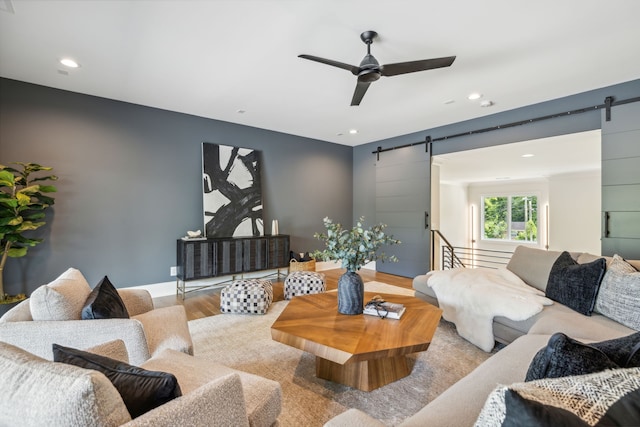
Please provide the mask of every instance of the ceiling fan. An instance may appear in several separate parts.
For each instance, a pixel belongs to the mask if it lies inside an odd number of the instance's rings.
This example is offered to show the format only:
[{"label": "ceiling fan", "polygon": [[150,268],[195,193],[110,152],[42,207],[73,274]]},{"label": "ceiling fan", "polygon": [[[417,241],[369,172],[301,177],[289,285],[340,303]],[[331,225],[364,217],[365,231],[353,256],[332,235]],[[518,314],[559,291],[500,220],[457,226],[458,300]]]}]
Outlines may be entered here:
[{"label": "ceiling fan", "polygon": [[393,76],[451,66],[454,61],[456,56],[429,59],[381,65],[371,53],[370,50],[373,40],[378,34],[374,31],[365,31],[360,36],[361,40],[367,45],[367,54],[361,61],[359,66],[355,66],[341,62],[305,54],[299,55],[300,58],[306,59],[322,63],[347,70],[357,77],[357,83],[350,106],[355,106],[359,105],[369,86],[373,82],[377,80],[382,76]]}]

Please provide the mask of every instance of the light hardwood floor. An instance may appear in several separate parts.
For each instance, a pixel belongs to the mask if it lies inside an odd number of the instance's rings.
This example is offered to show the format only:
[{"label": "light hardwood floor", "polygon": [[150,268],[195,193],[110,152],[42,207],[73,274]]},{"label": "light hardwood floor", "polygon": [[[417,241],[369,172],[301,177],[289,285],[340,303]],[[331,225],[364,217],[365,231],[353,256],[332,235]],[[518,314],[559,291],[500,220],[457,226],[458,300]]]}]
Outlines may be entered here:
[{"label": "light hardwood floor", "polygon": [[[162,307],[176,305],[184,305],[188,319],[191,320],[210,316],[220,314],[220,294],[222,287],[189,293],[184,300],[179,296],[166,296],[153,299],[155,307]],[[358,272],[365,282],[372,281],[376,281],[410,289],[412,288],[412,279],[378,272],[371,270],[363,269]],[[322,271],[325,275],[327,290],[336,289],[338,278],[344,273],[344,269],[334,269]],[[283,292],[283,280],[273,282],[274,297],[274,301],[279,301],[284,299]]]}]

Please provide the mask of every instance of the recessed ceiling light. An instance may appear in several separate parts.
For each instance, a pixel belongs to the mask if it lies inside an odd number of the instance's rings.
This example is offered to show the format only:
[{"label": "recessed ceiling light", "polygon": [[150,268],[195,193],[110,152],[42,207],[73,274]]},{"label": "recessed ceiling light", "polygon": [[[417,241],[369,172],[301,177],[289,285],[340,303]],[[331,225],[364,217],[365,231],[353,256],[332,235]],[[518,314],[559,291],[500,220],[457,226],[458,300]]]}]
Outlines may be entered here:
[{"label": "recessed ceiling light", "polygon": [[72,59],[68,58],[64,58],[60,60],[60,63],[65,66],[71,68],[78,68],[79,66],[79,64],[75,61]]},{"label": "recessed ceiling light", "polygon": [[470,100],[476,100],[481,98],[482,96],[482,94],[475,92],[477,93],[473,93],[469,94],[467,98]]},{"label": "recessed ceiling light", "polygon": [[521,155],[521,157],[526,158],[534,157],[536,155],[528,153],[526,154]]},{"label": "recessed ceiling light", "polygon": [[450,99],[445,101],[444,100],[444,104],[453,104],[455,101],[456,100]]},{"label": "recessed ceiling light", "polygon": [[352,129],[348,131],[350,132],[349,133],[353,135],[353,134],[357,134],[358,132],[358,130],[356,129]]},{"label": "recessed ceiling light", "polygon": [[489,107],[493,105],[493,102],[489,100],[484,100],[480,102],[480,106],[483,107]]},{"label": "recessed ceiling light", "polygon": [[246,111],[247,110],[240,109],[236,111],[238,112],[236,113],[240,114],[244,114]]}]

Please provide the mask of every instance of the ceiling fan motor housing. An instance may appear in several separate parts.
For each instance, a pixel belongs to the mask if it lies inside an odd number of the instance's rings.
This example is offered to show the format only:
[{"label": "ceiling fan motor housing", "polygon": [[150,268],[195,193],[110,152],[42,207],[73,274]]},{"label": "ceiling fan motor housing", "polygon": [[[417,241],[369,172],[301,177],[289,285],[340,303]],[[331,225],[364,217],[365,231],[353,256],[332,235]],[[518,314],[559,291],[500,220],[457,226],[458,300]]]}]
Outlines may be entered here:
[{"label": "ceiling fan motor housing", "polygon": [[359,81],[368,82],[372,82],[378,80],[381,76],[379,63],[371,54],[367,54],[360,63],[359,68],[360,69],[358,73]]}]

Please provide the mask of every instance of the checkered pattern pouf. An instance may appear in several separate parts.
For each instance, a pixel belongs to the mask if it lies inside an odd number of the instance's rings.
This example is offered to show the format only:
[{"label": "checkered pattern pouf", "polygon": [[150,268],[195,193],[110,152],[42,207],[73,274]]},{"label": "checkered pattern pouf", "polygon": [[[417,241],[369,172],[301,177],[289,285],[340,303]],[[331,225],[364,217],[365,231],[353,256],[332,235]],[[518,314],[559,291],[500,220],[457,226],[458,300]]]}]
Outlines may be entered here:
[{"label": "checkered pattern pouf", "polygon": [[295,296],[325,292],[326,288],[325,283],[325,274],[311,271],[296,271],[289,274],[285,280],[284,285],[284,299],[289,300]]},{"label": "checkered pattern pouf", "polygon": [[220,308],[222,313],[266,314],[269,307],[273,300],[273,291],[271,281],[259,279],[244,279],[242,280],[237,280],[226,286],[221,293],[221,304]]}]

